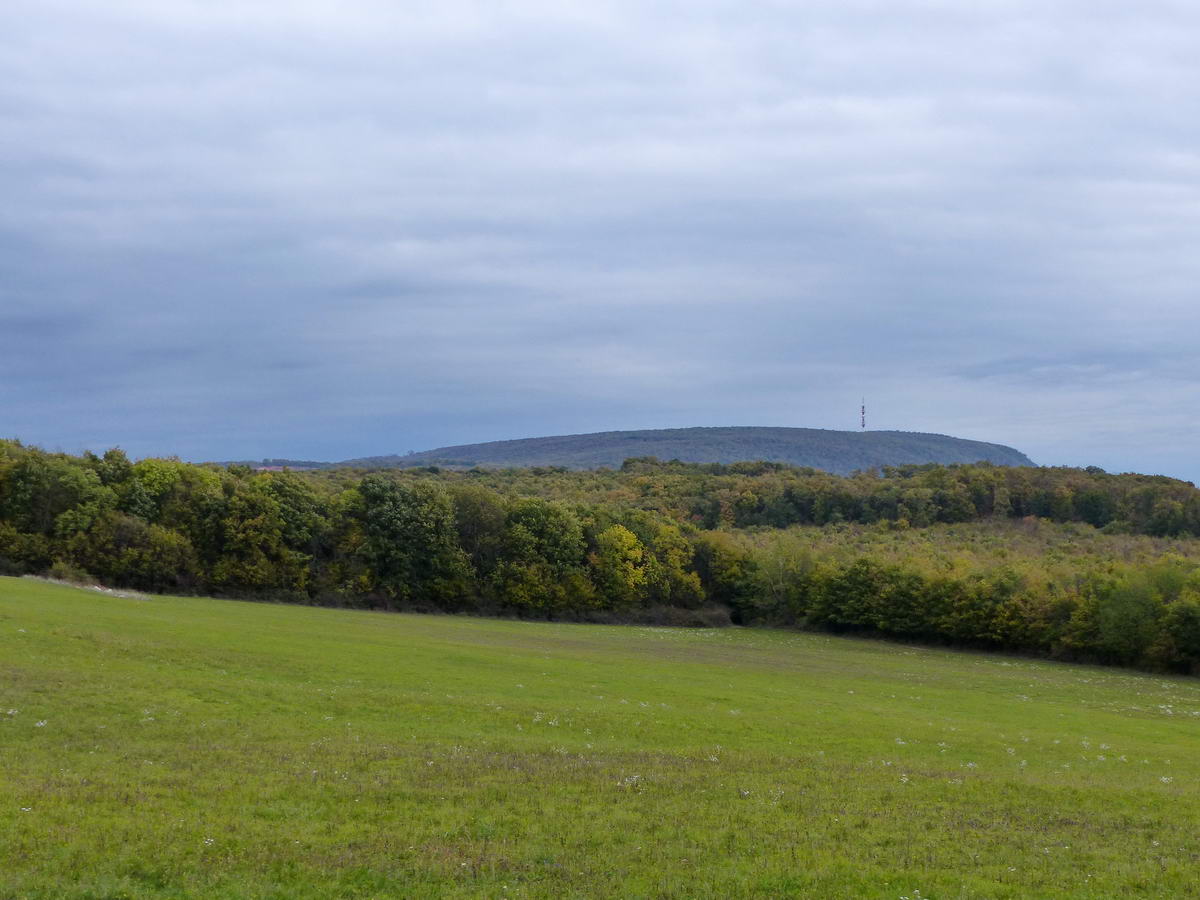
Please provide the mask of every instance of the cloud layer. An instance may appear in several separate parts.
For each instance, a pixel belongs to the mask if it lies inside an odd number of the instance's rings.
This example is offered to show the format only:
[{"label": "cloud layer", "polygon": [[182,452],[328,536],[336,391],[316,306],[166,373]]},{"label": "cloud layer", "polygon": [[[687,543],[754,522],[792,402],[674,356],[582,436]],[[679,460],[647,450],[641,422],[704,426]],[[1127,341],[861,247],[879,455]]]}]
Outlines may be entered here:
[{"label": "cloud layer", "polygon": [[1013,444],[1040,462],[1160,472],[1196,480],[1200,256],[1194,249],[1200,223],[1199,12],[1184,2],[819,2],[547,3],[241,2],[9,0],[0,18],[0,432],[67,451],[120,444],[137,456],[345,458],[463,442],[617,428],[758,423],[853,429],[865,394],[872,427],[930,431]]}]

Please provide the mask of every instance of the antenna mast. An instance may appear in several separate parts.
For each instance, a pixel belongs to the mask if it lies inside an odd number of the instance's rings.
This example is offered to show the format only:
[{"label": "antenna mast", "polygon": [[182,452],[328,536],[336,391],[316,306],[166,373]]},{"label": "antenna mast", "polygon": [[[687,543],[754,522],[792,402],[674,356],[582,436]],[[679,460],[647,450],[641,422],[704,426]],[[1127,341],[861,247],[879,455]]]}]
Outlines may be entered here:
[{"label": "antenna mast", "polygon": [[866,425],[865,414],[865,396],[862,400],[862,404],[860,408],[860,419],[861,429],[865,430]]}]

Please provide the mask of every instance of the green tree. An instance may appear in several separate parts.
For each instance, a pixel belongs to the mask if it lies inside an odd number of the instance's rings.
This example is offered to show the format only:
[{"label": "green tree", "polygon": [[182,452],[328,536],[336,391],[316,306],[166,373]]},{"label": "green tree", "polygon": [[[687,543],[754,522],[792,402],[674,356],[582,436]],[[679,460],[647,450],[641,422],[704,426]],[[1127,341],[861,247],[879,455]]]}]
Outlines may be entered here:
[{"label": "green tree", "polygon": [[228,592],[301,591],[305,588],[307,573],[306,556],[288,548],[284,539],[285,524],[279,503],[257,484],[240,482],[237,489],[227,502],[220,520],[220,551],[211,568],[210,578],[216,587]]},{"label": "green tree", "polygon": [[1131,577],[1118,582],[1099,595],[1095,613],[1096,618],[1095,647],[1105,661],[1123,664],[1138,664],[1146,658],[1147,651],[1159,633],[1158,621],[1163,611],[1160,599],[1150,583],[1143,577]]},{"label": "green tree", "polygon": [[197,561],[190,543],[180,534],[111,509],[98,518],[87,532],[74,535],[69,543],[69,554],[73,563],[99,578],[104,584],[156,591],[186,589],[194,586],[197,573]]},{"label": "green tree", "polygon": [[506,605],[520,611],[546,614],[561,610],[590,608],[595,602],[595,590],[584,570],[586,546],[582,524],[576,514],[564,504],[535,499],[517,501],[507,516],[501,548],[501,559],[492,580],[500,600]]},{"label": "green tree", "polygon": [[426,482],[400,483],[384,475],[368,475],[359,485],[364,542],[361,548],[373,576],[374,587],[396,602],[449,610],[468,605],[472,595],[469,560],[458,544],[452,503],[446,491],[438,485]]},{"label": "green tree", "polygon": [[1189,587],[1178,600],[1168,606],[1161,623],[1164,643],[1160,655],[1167,664],[1194,673],[1200,671],[1200,591]]},{"label": "green tree", "polygon": [[90,510],[66,522],[60,531],[72,531],[86,526],[87,522],[112,496],[95,472],[66,458],[32,451],[6,470],[5,487],[0,516],[10,521],[21,531],[50,535],[55,530],[58,517],[76,508],[90,505]]},{"label": "green tree", "polygon": [[622,525],[616,524],[606,529],[597,536],[597,547],[590,560],[595,576],[596,583],[607,603],[619,607],[627,607],[637,604],[642,598],[642,589],[646,582],[646,551],[638,537]]},{"label": "green tree", "polygon": [[480,485],[467,484],[453,486],[450,490],[454,509],[455,525],[459,543],[481,579],[488,579],[494,573],[502,552],[509,506],[501,495]]},{"label": "green tree", "polygon": [[699,607],[704,602],[704,592],[699,576],[693,569],[694,549],[679,527],[669,522],[656,521],[651,525],[646,543],[646,591],[648,602],[691,609]]}]

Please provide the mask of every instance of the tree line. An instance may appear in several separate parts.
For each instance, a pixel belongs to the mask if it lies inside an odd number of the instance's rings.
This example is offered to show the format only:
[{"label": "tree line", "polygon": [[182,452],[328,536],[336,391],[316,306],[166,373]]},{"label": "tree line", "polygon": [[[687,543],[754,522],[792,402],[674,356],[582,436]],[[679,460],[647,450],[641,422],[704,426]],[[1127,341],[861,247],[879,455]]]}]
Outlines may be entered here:
[{"label": "tree line", "polygon": [[120,449],[74,457],[0,441],[0,570],[12,574],[51,571],[86,573],[105,583],[152,591],[181,591],[386,608],[552,615],[610,611],[617,613],[658,606],[695,610],[704,605],[705,593],[693,566],[692,529],[653,512],[513,495],[468,482],[447,483],[386,473],[367,474],[342,484],[289,472],[255,472],[243,466],[220,468],[157,458],[131,462]]},{"label": "tree line", "polygon": [[914,527],[997,518],[1020,519],[1033,516],[1059,522],[1084,522],[1109,532],[1163,536],[1200,535],[1200,493],[1191,483],[1161,476],[1108,473],[1099,468],[1010,467],[988,464],[895,466],[844,476],[772,462],[700,464],[639,458],[627,460],[621,469],[581,472],[549,467],[518,470],[470,470],[466,472],[441,472],[441,478],[468,478],[503,489],[590,502],[611,502],[654,510],[706,529],[891,522]]},{"label": "tree line", "polygon": [[[631,459],[619,471],[569,472],[563,469],[268,472],[159,459],[130,460],[120,449],[74,457],[0,440],[0,574],[47,573],[154,592],[182,592],[359,607],[680,624],[760,623],[858,632],[1137,666],[1189,670],[1200,664],[1200,540],[1200,491],[1173,479],[1073,469],[1015,469],[986,465],[897,467],[844,478],[774,463],[709,465]],[[987,554],[962,546],[964,528],[976,528],[967,544],[991,535]],[[1031,527],[1054,539],[1023,540]]]},{"label": "tree line", "polygon": [[1086,524],[1061,524],[1032,518],[1016,522],[998,520],[900,530],[887,523],[871,526],[850,525],[704,534],[710,570],[704,576],[742,623],[795,626],[839,632],[881,635],[905,640],[1013,652],[1051,658],[1200,673],[1200,540],[1105,534]]}]

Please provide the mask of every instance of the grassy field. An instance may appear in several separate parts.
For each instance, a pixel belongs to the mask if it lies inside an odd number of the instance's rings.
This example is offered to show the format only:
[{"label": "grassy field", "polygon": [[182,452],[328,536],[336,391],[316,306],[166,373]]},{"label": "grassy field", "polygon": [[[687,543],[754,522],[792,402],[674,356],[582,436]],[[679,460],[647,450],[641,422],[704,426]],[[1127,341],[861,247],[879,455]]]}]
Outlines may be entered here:
[{"label": "grassy field", "polygon": [[186,598],[127,599],[26,580],[0,579],[0,898],[274,897],[672,897],[1087,898],[1200,896],[1200,681],[766,630],[672,630],[367,613]]}]

